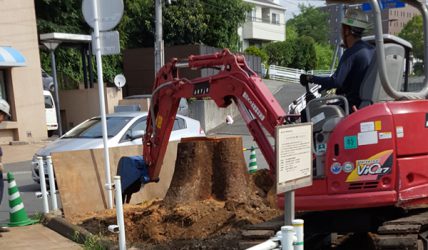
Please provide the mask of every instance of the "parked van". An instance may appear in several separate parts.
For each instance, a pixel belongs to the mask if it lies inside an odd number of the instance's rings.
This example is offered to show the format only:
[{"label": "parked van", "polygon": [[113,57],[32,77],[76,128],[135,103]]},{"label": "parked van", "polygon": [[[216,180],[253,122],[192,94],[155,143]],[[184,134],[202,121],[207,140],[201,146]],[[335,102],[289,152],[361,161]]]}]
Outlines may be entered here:
[{"label": "parked van", "polygon": [[58,129],[58,124],[56,114],[56,109],[54,100],[50,91],[44,90],[43,92],[44,96],[45,108],[46,122],[48,134],[49,137],[52,136],[54,131]]}]

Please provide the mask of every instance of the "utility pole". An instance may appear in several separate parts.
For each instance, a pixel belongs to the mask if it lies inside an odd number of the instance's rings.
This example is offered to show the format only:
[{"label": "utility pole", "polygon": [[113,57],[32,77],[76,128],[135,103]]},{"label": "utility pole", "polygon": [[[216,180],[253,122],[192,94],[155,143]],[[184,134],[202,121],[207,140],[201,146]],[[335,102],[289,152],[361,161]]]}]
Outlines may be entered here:
[{"label": "utility pole", "polygon": [[[341,31],[341,24],[338,30],[338,39],[339,43],[338,52],[338,58],[342,58],[341,57],[343,53],[343,49],[342,46],[340,46],[342,42]],[[341,23],[344,17],[344,10],[345,12],[344,4],[339,4],[339,19]]]},{"label": "utility pole", "polygon": [[164,64],[164,44],[163,39],[162,18],[162,0],[155,0],[155,42],[154,46],[155,68],[155,76],[157,75],[156,74]]}]

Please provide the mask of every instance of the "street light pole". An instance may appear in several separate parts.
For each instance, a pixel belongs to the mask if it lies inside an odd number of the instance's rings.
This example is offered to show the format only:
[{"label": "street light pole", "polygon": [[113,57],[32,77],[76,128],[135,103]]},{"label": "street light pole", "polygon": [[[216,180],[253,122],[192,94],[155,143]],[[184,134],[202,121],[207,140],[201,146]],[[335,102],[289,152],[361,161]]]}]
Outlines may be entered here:
[{"label": "street light pole", "polygon": [[52,74],[54,85],[54,98],[56,109],[56,114],[58,126],[58,136],[62,136],[63,132],[62,129],[62,125],[60,111],[60,107],[58,89],[58,85],[56,67],[55,49],[56,50],[60,43],[58,42],[44,42],[45,47],[50,51],[51,61],[51,66]]},{"label": "street light pole", "polygon": [[105,108],[104,91],[103,72],[101,52],[100,39],[99,19],[98,6],[98,0],[92,0],[93,7],[94,25],[93,41],[95,41],[96,56],[97,68],[98,88],[99,92],[99,100],[101,119],[102,130],[104,150],[105,169],[106,169],[105,173],[106,181],[105,187],[107,191],[108,201],[108,208],[111,209],[113,208],[113,190],[111,182],[110,165],[109,151],[107,133],[106,113]]}]

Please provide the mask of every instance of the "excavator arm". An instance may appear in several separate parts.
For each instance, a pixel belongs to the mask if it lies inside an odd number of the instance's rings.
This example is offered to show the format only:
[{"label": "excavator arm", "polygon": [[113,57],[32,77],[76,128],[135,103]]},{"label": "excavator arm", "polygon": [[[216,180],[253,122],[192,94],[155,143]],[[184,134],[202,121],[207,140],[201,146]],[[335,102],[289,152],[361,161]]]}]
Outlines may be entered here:
[{"label": "excavator arm", "polygon": [[[219,107],[224,108],[235,102],[250,132],[258,145],[269,165],[271,174],[275,174],[275,153],[263,128],[274,138],[276,126],[284,124],[286,115],[274,96],[258,76],[247,65],[243,56],[233,54],[226,49],[221,52],[208,55],[189,56],[186,60],[181,61],[174,59],[162,67],[156,76],[148,118],[146,132],[143,140],[143,155],[149,170],[149,181],[155,181],[159,180],[159,175],[168,143],[170,134],[174,123],[179,102],[181,98],[211,98]],[[200,77],[191,80],[179,77],[179,68],[189,68],[193,69],[214,68],[218,70],[217,74],[206,77]]]}]

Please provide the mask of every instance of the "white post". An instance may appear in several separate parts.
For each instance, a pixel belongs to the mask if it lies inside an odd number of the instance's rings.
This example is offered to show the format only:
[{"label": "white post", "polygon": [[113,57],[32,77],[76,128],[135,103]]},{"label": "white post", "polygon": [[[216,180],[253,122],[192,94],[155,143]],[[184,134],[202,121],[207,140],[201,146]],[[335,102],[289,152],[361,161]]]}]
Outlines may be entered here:
[{"label": "white post", "polygon": [[294,243],[294,250],[304,250],[304,220],[300,219],[296,219],[292,221],[292,224],[296,233],[296,240]]},{"label": "white post", "polygon": [[52,160],[51,156],[47,156],[46,159],[47,166],[48,170],[49,182],[50,190],[51,202],[53,212],[58,210],[58,205],[57,201],[56,192],[55,178],[53,169]]},{"label": "white post", "polygon": [[125,250],[126,248],[125,228],[124,223],[123,209],[122,198],[121,181],[121,177],[119,176],[115,176],[114,179],[115,189],[116,207],[117,221],[119,228],[119,249],[121,250]]},{"label": "white post", "polygon": [[105,187],[107,191],[108,197],[108,208],[111,209],[113,208],[113,198],[111,182],[110,167],[109,153],[108,146],[107,129],[105,109],[104,96],[104,85],[103,80],[102,61],[100,43],[100,38],[98,8],[98,0],[92,0],[93,4],[94,26],[94,31],[92,40],[95,44],[97,68],[97,72],[99,95],[99,101],[101,118],[102,130],[104,149],[105,171],[105,175],[106,181]]},{"label": "white post", "polygon": [[257,245],[246,249],[247,250],[270,250],[275,249],[279,246],[278,242],[274,241],[271,239]]},{"label": "white post", "polygon": [[47,214],[48,212],[49,214],[49,207],[47,195],[46,182],[45,175],[43,158],[41,157],[37,157],[37,158],[39,169],[40,184],[41,188],[43,204],[43,213]]},{"label": "white post", "polygon": [[293,245],[295,232],[292,226],[282,226],[281,229],[282,236],[281,240],[282,250],[293,250]]}]

